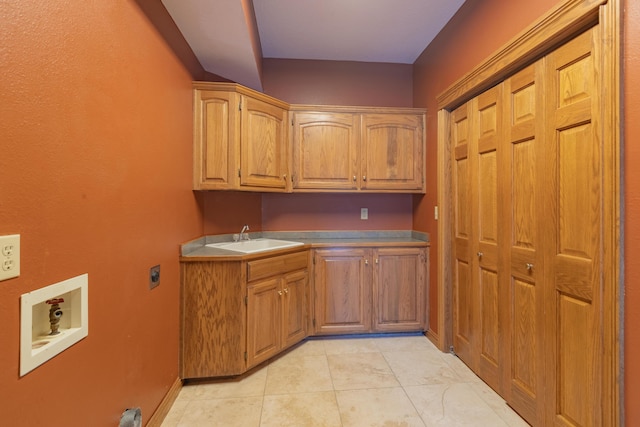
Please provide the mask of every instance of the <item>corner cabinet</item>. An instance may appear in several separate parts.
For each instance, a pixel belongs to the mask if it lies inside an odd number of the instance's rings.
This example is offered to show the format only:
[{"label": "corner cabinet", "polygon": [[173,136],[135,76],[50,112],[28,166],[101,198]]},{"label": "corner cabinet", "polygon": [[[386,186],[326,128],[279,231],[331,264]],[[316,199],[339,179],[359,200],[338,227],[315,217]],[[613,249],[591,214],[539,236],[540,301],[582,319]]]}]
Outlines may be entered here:
[{"label": "corner cabinet", "polygon": [[288,104],[236,84],[226,83],[209,83],[199,82],[194,84],[194,190],[228,190],[273,191],[287,192],[290,188],[290,181],[288,177],[288,149],[289,143],[287,122]]},{"label": "corner cabinet", "polygon": [[313,256],[314,316],[315,334],[324,335],[378,332],[398,332],[425,331],[427,323],[427,275],[428,271],[427,254],[428,249],[423,247],[379,247],[375,248],[345,248],[315,249]]},{"label": "corner cabinet", "polygon": [[239,375],[307,337],[308,327],[308,274],[307,270],[309,251],[305,250],[245,260],[231,260],[229,256],[221,260],[191,260],[182,262],[180,376],[184,379]]},{"label": "corner cabinet", "polygon": [[292,144],[293,157],[292,166],[293,191],[337,191],[404,192],[425,193],[425,134],[424,130],[425,112],[421,109],[344,107],[291,106]]}]

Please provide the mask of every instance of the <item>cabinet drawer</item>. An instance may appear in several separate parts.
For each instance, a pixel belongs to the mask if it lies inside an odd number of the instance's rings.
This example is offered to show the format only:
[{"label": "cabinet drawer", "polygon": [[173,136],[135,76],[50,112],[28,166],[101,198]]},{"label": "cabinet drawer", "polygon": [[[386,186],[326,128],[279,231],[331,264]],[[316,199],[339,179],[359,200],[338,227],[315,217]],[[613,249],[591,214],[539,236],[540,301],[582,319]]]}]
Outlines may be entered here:
[{"label": "cabinet drawer", "polygon": [[306,268],[308,263],[308,250],[296,253],[271,257],[253,261],[247,262],[247,280],[252,281],[268,277],[275,275]]}]

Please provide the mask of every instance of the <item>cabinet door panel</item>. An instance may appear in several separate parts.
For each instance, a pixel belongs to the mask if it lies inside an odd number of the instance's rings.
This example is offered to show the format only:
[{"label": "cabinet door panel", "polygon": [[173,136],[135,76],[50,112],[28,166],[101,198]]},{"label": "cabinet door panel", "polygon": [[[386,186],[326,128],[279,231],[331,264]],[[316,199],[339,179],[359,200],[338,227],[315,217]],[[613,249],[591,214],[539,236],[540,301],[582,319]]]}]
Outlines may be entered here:
[{"label": "cabinet door panel", "polygon": [[262,101],[243,96],[242,101],[241,128],[241,143],[240,147],[241,157],[241,170],[240,185],[270,188],[286,189],[287,161],[287,148],[286,110]]},{"label": "cabinet door panel", "polygon": [[374,256],[375,260],[373,285],[374,307],[374,329],[378,331],[398,331],[425,330],[425,288],[424,284],[426,260],[424,250],[411,248],[390,248],[388,249],[378,249]]},{"label": "cabinet door panel", "polygon": [[300,341],[306,337],[307,333],[307,290],[308,276],[306,271],[301,271],[284,276],[283,282],[283,299],[284,303],[283,308],[283,346],[288,347]]},{"label": "cabinet door panel", "polygon": [[353,333],[358,332],[369,332],[371,328],[370,267],[368,258],[369,252],[363,249],[350,249],[348,250],[317,250],[315,254],[315,270],[314,274],[315,292],[315,310],[316,332],[320,334]]},{"label": "cabinet door panel", "polygon": [[247,315],[247,367],[253,366],[275,355],[281,349],[281,335],[282,291],[280,285],[280,278],[274,278],[248,286]]},{"label": "cabinet door panel", "polygon": [[377,114],[362,114],[362,167],[362,189],[371,190],[423,190],[423,167],[424,163],[423,154],[423,117],[419,115]]},{"label": "cabinet door panel", "polygon": [[230,189],[236,185],[237,173],[235,169],[237,152],[235,144],[238,130],[238,120],[237,107],[238,99],[237,94],[221,91],[201,91],[196,93],[195,109],[194,148],[194,189]]},{"label": "cabinet door panel", "polygon": [[312,112],[293,112],[293,188],[298,189],[331,189],[354,190],[359,187],[358,158],[359,124],[358,115],[350,113]]}]

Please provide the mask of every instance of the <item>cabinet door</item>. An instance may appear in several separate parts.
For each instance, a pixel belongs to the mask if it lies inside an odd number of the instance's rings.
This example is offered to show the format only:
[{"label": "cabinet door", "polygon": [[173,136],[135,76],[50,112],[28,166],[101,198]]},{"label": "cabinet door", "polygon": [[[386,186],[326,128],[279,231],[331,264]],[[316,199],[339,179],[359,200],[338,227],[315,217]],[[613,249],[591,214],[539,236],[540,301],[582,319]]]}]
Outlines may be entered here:
[{"label": "cabinet door", "polygon": [[425,250],[416,248],[380,248],[374,254],[373,294],[374,310],[374,330],[381,331],[408,331],[415,330],[424,331],[426,324],[426,263]]},{"label": "cabinet door", "polygon": [[277,106],[246,96],[242,96],[241,113],[240,166],[240,187],[258,187],[264,190],[271,189],[278,189],[285,190],[287,186],[287,130],[285,126],[287,111]]},{"label": "cabinet door", "polygon": [[423,127],[424,115],[398,114],[362,114],[361,165],[362,180],[361,189],[366,190],[414,190],[418,192],[424,191],[424,159],[423,155],[424,145]]},{"label": "cabinet door", "polygon": [[281,349],[281,336],[282,298],[281,279],[277,277],[252,284],[248,287],[247,310],[247,367],[254,366],[276,354]]},{"label": "cabinet door", "polygon": [[355,190],[359,187],[360,177],[358,170],[358,162],[359,120],[357,114],[347,113],[317,112],[293,112],[293,188],[298,189],[328,189]]},{"label": "cabinet door", "polygon": [[237,112],[238,94],[224,91],[203,91],[195,91],[194,160],[194,189],[233,189],[237,184],[237,174],[238,154],[235,142],[238,137],[239,116]]},{"label": "cabinet door", "polygon": [[315,251],[314,270],[315,300],[315,326],[317,334],[361,333],[371,331],[371,294],[370,283],[371,277],[370,268],[369,251],[365,249],[324,249]]},{"label": "cabinet door", "polygon": [[282,280],[283,316],[282,320],[283,330],[283,347],[288,347],[304,339],[307,334],[307,315],[306,317],[308,275],[306,271],[299,271],[285,276]]}]

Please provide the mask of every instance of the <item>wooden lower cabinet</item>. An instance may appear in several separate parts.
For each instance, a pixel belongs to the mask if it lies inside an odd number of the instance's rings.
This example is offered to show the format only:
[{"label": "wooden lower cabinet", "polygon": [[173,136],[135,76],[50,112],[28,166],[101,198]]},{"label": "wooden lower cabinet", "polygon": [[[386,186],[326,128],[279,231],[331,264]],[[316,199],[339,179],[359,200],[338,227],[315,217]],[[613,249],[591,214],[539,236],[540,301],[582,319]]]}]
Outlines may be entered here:
[{"label": "wooden lower cabinet", "polygon": [[310,334],[310,311],[314,309],[312,334],[323,335],[424,331],[427,324],[427,247],[368,247],[359,247],[315,249],[313,271],[314,293],[309,292],[308,250],[248,260],[228,261],[203,260],[182,262],[180,377],[188,379],[239,375],[301,341]]},{"label": "wooden lower cabinet", "polygon": [[318,249],[314,251],[314,314],[315,334],[322,335],[365,333],[376,332],[397,332],[424,331],[426,327],[426,296],[427,248],[421,247],[398,248],[386,247],[384,248],[350,248]]},{"label": "wooden lower cabinet", "polygon": [[297,252],[246,261],[192,261],[182,263],[181,322],[181,345],[180,376],[184,379],[239,375],[306,337],[308,320],[308,249]]}]

